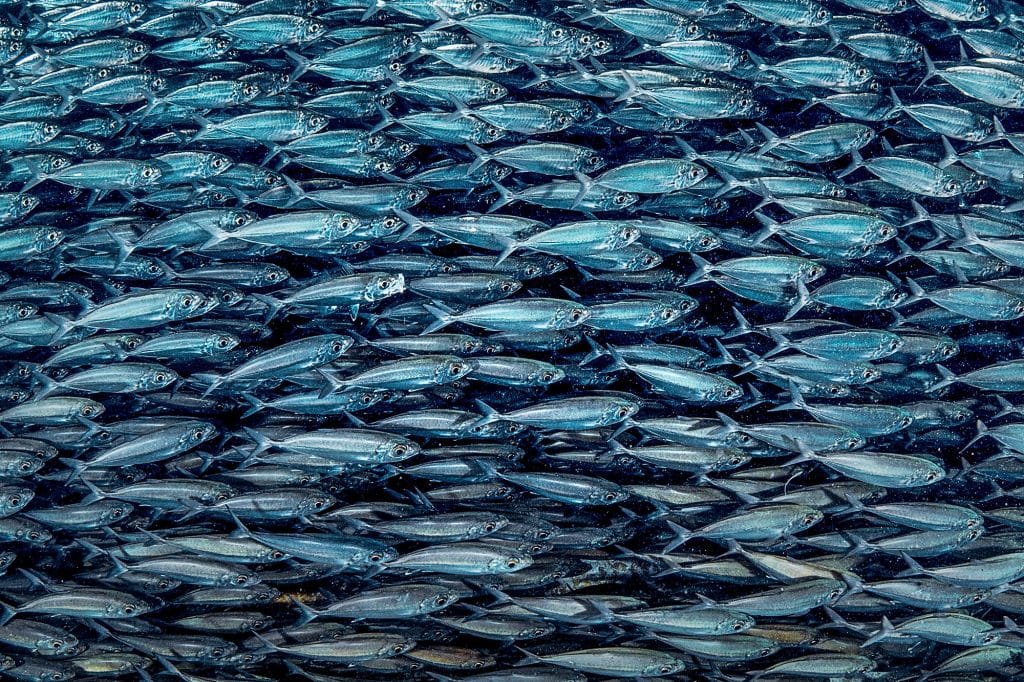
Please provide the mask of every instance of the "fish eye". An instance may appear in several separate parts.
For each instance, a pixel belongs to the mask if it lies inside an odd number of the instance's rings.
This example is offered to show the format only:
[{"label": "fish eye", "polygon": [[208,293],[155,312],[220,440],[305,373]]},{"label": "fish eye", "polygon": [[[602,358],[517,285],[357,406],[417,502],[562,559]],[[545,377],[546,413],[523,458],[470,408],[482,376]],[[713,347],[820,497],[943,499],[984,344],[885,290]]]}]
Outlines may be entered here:
[{"label": "fish eye", "polygon": [[671,674],[674,670],[673,666],[666,665],[662,665],[659,670],[660,673],[664,675]]},{"label": "fish eye", "polygon": [[489,90],[489,94],[496,97],[501,95],[504,89],[501,85],[493,85]]},{"label": "fish eye", "polygon": [[448,603],[448,599],[446,595],[438,595],[434,600],[434,604],[437,606],[444,606]]},{"label": "fish eye", "polygon": [[501,132],[498,128],[490,127],[486,131],[487,136],[492,139],[496,139],[501,136]]},{"label": "fish eye", "polygon": [[219,657],[223,656],[225,652],[223,648],[218,647],[211,650],[211,655],[215,657]]},{"label": "fish eye", "polygon": [[501,285],[501,290],[505,292],[509,292],[513,289],[511,283],[507,282],[503,282]]},{"label": "fish eye", "polygon": [[320,508],[324,507],[325,503],[323,500],[317,499],[312,503],[312,507],[316,509],[320,509]]},{"label": "fish eye", "polygon": [[368,394],[365,394],[361,396],[360,400],[363,404],[367,405],[371,404],[373,400],[372,396]]},{"label": "fish eye", "polygon": [[243,585],[247,583],[248,580],[246,576],[242,575],[237,575],[234,580],[235,584],[239,585]]},{"label": "fish eye", "polygon": [[30,530],[27,536],[30,540],[38,540],[40,536],[39,532],[34,530]]},{"label": "fish eye", "polygon": [[158,382],[163,382],[165,381],[167,377],[164,373],[160,372],[158,372],[158,373],[154,375],[154,379]]},{"label": "fish eye", "polygon": [[191,297],[185,296],[181,301],[182,305],[188,307],[192,305],[193,300]]},{"label": "fish eye", "polygon": [[116,509],[112,509],[110,513],[111,517],[116,518],[120,518],[123,514],[123,510],[119,508],[114,508]]},{"label": "fish eye", "polygon": [[624,406],[619,408],[616,412],[616,416],[620,418],[626,418],[629,414],[629,409]]},{"label": "fish eye", "polygon": [[826,9],[822,8],[817,11],[815,16],[819,19],[825,19],[828,17],[828,13]]},{"label": "fish eye", "polygon": [[936,479],[938,475],[935,471],[930,471],[925,477],[927,481],[932,481]]},{"label": "fish eye", "polygon": [[587,164],[590,166],[598,166],[602,161],[601,157],[595,155],[591,156],[587,159]]},{"label": "fish eye", "polygon": [[89,416],[94,413],[94,408],[91,406],[87,406],[82,407],[81,414],[84,416]]},{"label": "fish eye", "polygon": [[629,199],[628,195],[621,193],[616,195],[614,199],[614,203],[618,205],[623,205],[627,203]]},{"label": "fish eye", "polygon": [[617,499],[617,495],[613,492],[609,491],[604,494],[604,499],[607,501],[613,501]]},{"label": "fish eye", "polygon": [[698,35],[700,32],[700,27],[695,24],[691,24],[687,26],[686,31],[687,35],[694,36]]},{"label": "fish eye", "polygon": [[340,353],[342,351],[343,347],[341,343],[339,342],[336,342],[332,343],[331,348],[332,352],[336,353]]},{"label": "fish eye", "polygon": [[[31,316],[32,312],[29,308],[21,308],[18,312],[18,316],[23,319]],[[25,370],[18,372],[22,376],[28,376]]]},{"label": "fish eye", "polygon": [[55,231],[50,231],[47,235],[47,240],[51,242],[58,242],[62,234],[58,231],[54,230]]},{"label": "fish eye", "polygon": [[239,215],[234,218],[233,222],[235,226],[240,227],[247,223],[245,216]]},{"label": "fish eye", "polygon": [[584,314],[582,310],[578,309],[574,309],[569,316],[572,321],[578,321],[582,319]]},{"label": "fish eye", "polygon": [[510,558],[505,561],[505,566],[510,569],[516,568],[520,563],[518,559],[514,558]]},{"label": "fish eye", "polygon": [[14,496],[9,499],[9,503],[13,506],[17,506],[21,503],[21,498],[17,496]]},{"label": "fish eye", "polygon": [[540,376],[544,382],[549,382],[553,380],[555,376],[553,372],[547,371]]},{"label": "fish eye", "polygon": [[555,28],[551,33],[552,37],[558,38],[562,36],[564,34],[564,30],[561,28]]},{"label": "fish eye", "polygon": [[861,78],[867,77],[870,73],[867,68],[862,67],[855,69],[855,75]]},{"label": "fish eye", "polygon": [[586,45],[590,43],[592,38],[588,35],[584,35],[579,38],[579,42],[584,45]]},{"label": "fish eye", "polygon": [[400,73],[402,70],[402,64],[399,62],[393,62],[389,64],[388,69],[393,73]]},{"label": "fish eye", "polygon": [[155,174],[155,170],[151,167],[147,167],[142,170],[142,177],[147,178],[152,178]]},{"label": "fish eye", "polygon": [[399,444],[393,447],[393,452],[397,455],[402,455],[406,454],[409,450],[408,446],[404,444]]},{"label": "fish eye", "polygon": [[200,429],[197,429],[194,433],[194,439],[198,440],[203,438],[205,435],[205,431]]},{"label": "fish eye", "polygon": [[285,554],[282,552],[278,550],[273,550],[270,554],[270,558],[277,560],[284,558]]},{"label": "fish eye", "polygon": [[125,342],[126,349],[132,350],[136,348],[139,344],[138,340],[134,339],[130,339]]},{"label": "fish eye", "polygon": [[314,22],[309,24],[309,31],[316,33],[320,32],[323,28],[321,24]]},{"label": "fish eye", "polygon": [[951,180],[945,184],[944,187],[945,190],[951,192],[958,191],[959,185],[955,180]]}]

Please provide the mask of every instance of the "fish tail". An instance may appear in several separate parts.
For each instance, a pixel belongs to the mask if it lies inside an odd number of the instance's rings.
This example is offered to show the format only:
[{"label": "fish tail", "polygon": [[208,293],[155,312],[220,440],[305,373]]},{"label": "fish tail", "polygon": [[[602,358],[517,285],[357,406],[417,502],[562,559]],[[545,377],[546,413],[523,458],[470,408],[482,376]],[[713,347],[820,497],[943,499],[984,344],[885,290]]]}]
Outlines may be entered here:
[{"label": "fish tail", "polygon": [[901,577],[924,574],[928,572],[914,559],[905,552],[900,552],[901,557],[908,567],[908,569],[898,575]]},{"label": "fish tail", "polygon": [[789,320],[798,314],[812,299],[804,281],[798,279],[796,283],[797,293],[797,299],[784,317],[784,320]]},{"label": "fish tail", "polygon": [[844,178],[863,167],[865,163],[863,158],[858,150],[855,149],[850,152],[851,158],[851,163],[843,170],[837,173],[837,178]]},{"label": "fish tail", "polygon": [[915,93],[919,90],[930,80],[938,74],[937,70],[927,51],[924,51],[923,58],[926,69],[926,73],[924,77],[917,86],[914,91]]},{"label": "fish tail", "polygon": [[713,266],[709,261],[705,259],[697,253],[691,253],[690,255],[697,269],[691,275],[687,280],[685,284],[687,286],[700,283],[707,280],[707,276]]},{"label": "fish tail", "polygon": [[988,435],[988,428],[980,418],[976,423],[976,427],[977,431],[975,436],[966,444],[961,448],[960,452],[964,452],[966,450],[978,441]]},{"label": "fish tail", "polygon": [[894,634],[895,629],[887,617],[883,614],[880,629],[876,632],[864,642],[862,643],[861,647],[865,648],[890,637]]},{"label": "fish tail", "polygon": [[398,241],[403,241],[407,239],[413,234],[422,228],[429,225],[410,213],[399,207],[394,207],[393,212],[406,223],[407,227],[398,237]]},{"label": "fish tail", "polygon": [[81,538],[76,538],[75,541],[77,543],[87,551],[86,555],[83,559],[83,562],[88,562],[97,557],[107,555],[107,551],[99,547],[88,540]]},{"label": "fish tail", "polygon": [[589,346],[591,350],[580,362],[578,366],[584,366],[605,355],[609,355],[609,350],[603,347],[595,340],[589,336],[584,336],[585,340]]},{"label": "fish tail", "polygon": [[947,368],[941,364],[937,364],[936,369],[942,377],[942,379],[926,389],[927,392],[934,392],[959,382],[959,378]]},{"label": "fish tail", "polygon": [[0,626],[4,625],[17,615],[20,611],[14,606],[6,603],[0,600]]},{"label": "fish tail", "polygon": [[455,317],[451,312],[434,305],[424,304],[424,308],[430,312],[436,318],[434,322],[427,326],[420,335],[426,335],[435,332],[448,326],[456,321]]},{"label": "fish tail", "polygon": [[253,298],[267,306],[267,311],[262,322],[265,324],[269,323],[280,311],[286,304],[273,296],[257,293],[252,293]]},{"label": "fish tail", "polygon": [[243,419],[259,412],[267,407],[267,403],[248,392],[241,392],[241,396],[250,406],[248,410],[239,417]]},{"label": "fish tail", "polygon": [[773,220],[759,211],[755,211],[754,216],[760,222],[763,227],[752,238],[753,244],[759,244],[775,234],[781,229],[781,224]]},{"label": "fish tail", "polygon": [[676,549],[684,544],[694,537],[694,532],[670,520],[666,519],[666,523],[674,534],[674,538],[663,548],[662,553],[666,554],[670,554]]},{"label": "fish tail", "polygon": [[83,484],[90,490],[90,494],[82,500],[82,504],[88,504],[105,498],[108,496],[100,490],[97,486],[87,479],[83,479]]},{"label": "fish tail", "polygon": [[491,184],[499,192],[499,199],[492,204],[487,210],[488,213],[492,213],[505,206],[517,200],[516,194],[503,186],[499,181],[492,179]]}]

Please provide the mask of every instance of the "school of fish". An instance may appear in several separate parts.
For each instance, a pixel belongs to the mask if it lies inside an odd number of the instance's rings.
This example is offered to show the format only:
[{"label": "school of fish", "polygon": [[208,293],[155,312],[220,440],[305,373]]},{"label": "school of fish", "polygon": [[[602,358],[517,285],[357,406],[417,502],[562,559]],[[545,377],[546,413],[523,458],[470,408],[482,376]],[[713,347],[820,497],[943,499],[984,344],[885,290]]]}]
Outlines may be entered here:
[{"label": "school of fish", "polygon": [[64,0],[2,0],[0,29],[0,679],[241,681],[382,679],[499,682],[614,680],[1019,680],[1024,678],[1024,101],[1024,5],[1009,0]]}]

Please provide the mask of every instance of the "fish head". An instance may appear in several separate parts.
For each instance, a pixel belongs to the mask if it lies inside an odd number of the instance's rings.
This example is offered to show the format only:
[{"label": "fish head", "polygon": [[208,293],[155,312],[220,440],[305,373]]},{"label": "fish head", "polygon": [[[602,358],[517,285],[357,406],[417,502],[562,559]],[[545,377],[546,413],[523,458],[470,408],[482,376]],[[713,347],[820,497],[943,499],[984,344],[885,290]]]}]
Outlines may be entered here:
[{"label": "fish head", "polygon": [[394,274],[389,273],[387,274],[374,275],[370,278],[364,291],[363,297],[366,301],[373,302],[385,299],[391,296],[402,293],[405,289],[405,283],[404,274],[400,273]]},{"label": "fish head", "polygon": [[547,386],[559,382],[566,378],[566,373],[563,369],[552,366],[539,369],[532,372],[528,375],[528,384],[536,386]]},{"label": "fish head", "polygon": [[[27,319],[37,314],[38,312],[38,307],[32,304],[20,303],[15,304],[15,314],[18,319]],[[22,378],[27,378],[31,375],[31,371],[27,374],[19,372],[18,375]]]},{"label": "fish head", "polygon": [[526,553],[513,553],[509,552],[502,556],[494,557],[487,562],[487,567],[490,572],[497,573],[510,573],[525,569],[532,565],[534,561],[533,557]]},{"label": "fish head", "polygon": [[378,446],[376,454],[378,461],[385,462],[399,462],[413,457],[419,453],[420,449],[419,445],[412,441],[403,438],[399,439],[395,439],[386,441]]},{"label": "fish head", "polygon": [[396,197],[395,202],[395,207],[408,208],[420,203],[428,197],[429,193],[426,188],[414,186],[406,186]]},{"label": "fish head", "polygon": [[325,25],[318,20],[310,18],[304,18],[298,29],[298,37],[301,42],[306,42],[314,40],[324,35],[327,29]]},{"label": "fish head", "polygon": [[906,293],[892,286],[888,286],[882,288],[876,297],[871,301],[871,305],[879,309],[887,309],[894,308],[901,304],[907,297]]},{"label": "fish head", "polygon": [[718,457],[713,465],[713,471],[728,471],[742,466],[750,461],[752,457],[734,449],[723,449],[718,453]]},{"label": "fish head", "polygon": [[638,401],[632,401],[624,399],[615,399],[610,401],[610,405],[602,414],[599,419],[600,425],[605,426],[619,423],[629,418],[634,415],[639,411],[640,405]]},{"label": "fish head", "polygon": [[337,359],[347,351],[354,344],[354,340],[350,337],[342,335],[325,335],[319,342],[313,354],[316,357],[319,364],[325,364]]},{"label": "fish head", "polygon": [[721,620],[717,625],[715,629],[716,633],[724,635],[741,633],[755,626],[755,620],[746,614],[736,613],[731,613],[728,617]]},{"label": "fish head", "polygon": [[329,118],[321,114],[311,113],[304,116],[301,120],[300,124],[303,135],[310,135],[320,131],[329,123]]},{"label": "fish head", "polygon": [[421,601],[417,608],[417,613],[422,614],[429,613],[443,609],[458,601],[459,597],[457,593],[452,590],[441,588]]},{"label": "fish head", "polygon": [[5,516],[15,513],[25,507],[34,497],[34,491],[26,488],[7,489],[0,497],[0,509],[3,509]]},{"label": "fish head", "polygon": [[232,643],[222,640],[218,640],[200,650],[197,657],[204,660],[223,660],[237,652],[237,647]]},{"label": "fish head", "polygon": [[997,643],[1001,639],[1002,633],[995,631],[975,633],[970,639],[969,646],[986,646]]},{"label": "fish head", "polygon": [[56,228],[46,227],[40,227],[35,230],[32,249],[37,253],[42,253],[51,250],[60,244],[64,239],[66,235],[63,231]]},{"label": "fish head", "polygon": [[957,608],[979,604],[983,602],[992,594],[992,590],[986,589],[979,589],[972,591],[966,591],[960,594],[955,600],[955,604]]},{"label": "fish head", "polygon": [[162,176],[162,170],[158,165],[150,163],[141,163],[137,164],[133,164],[127,169],[126,176],[127,185],[134,188],[151,186],[157,184]]},{"label": "fish head", "polygon": [[23,541],[40,545],[48,543],[53,537],[51,532],[44,527],[33,524],[34,525],[19,527],[14,536]]},{"label": "fish head", "polygon": [[[474,355],[481,352],[487,352],[483,341],[474,337],[468,337],[458,340],[455,347],[452,351],[466,355]],[[500,352],[500,349],[493,352]]]},{"label": "fish head", "polygon": [[164,388],[174,383],[179,379],[179,375],[173,370],[165,368],[156,368],[147,371],[138,382],[138,390],[143,391],[152,391]]},{"label": "fish head", "polygon": [[503,86],[494,82],[483,82],[478,87],[474,97],[489,102],[494,102],[504,98],[508,95],[508,90]]},{"label": "fish head", "polygon": [[131,514],[134,510],[134,506],[130,504],[122,502],[113,503],[113,501],[102,514],[105,524],[112,524],[122,520]]},{"label": "fish head", "polygon": [[41,469],[44,464],[43,458],[27,454],[10,458],[5,462],[4,473],[9,476],[16,477],[23,477],[33,474]]},{"label": "fish head", "polygon": [[0,40],[0,63],[6,63],[14,59],[24,51],[25,43],[19,40]]},{"label": "fish head", "polygon": [[983,0],[979,0],[973,3],[966,13],[965,19],[968,21],[979,21],[984,19],[989,16],[990,10],[987,4]]},{"label": "fish head", "polygon": [[646,666],[643,669],[642,676],[659,677],[673,674],[681,672],[686,669],[686,662],[682,659],[668,654],[663,661]]}]

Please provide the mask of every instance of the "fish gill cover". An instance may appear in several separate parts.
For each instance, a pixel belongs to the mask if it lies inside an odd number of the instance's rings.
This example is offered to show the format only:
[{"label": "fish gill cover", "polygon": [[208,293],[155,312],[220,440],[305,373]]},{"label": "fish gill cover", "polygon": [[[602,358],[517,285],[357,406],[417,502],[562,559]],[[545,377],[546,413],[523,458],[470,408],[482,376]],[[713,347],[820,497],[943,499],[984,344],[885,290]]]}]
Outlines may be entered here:
[{"label": "fish gill cover", "polygon": [[511,682],[659,678],[682,680],[1020,680],[1024,671],[1024,332],[1024,6],[1010,0],[556,0],[2,1],[0,20],[0,678],[19,680],[461,680]]}]

